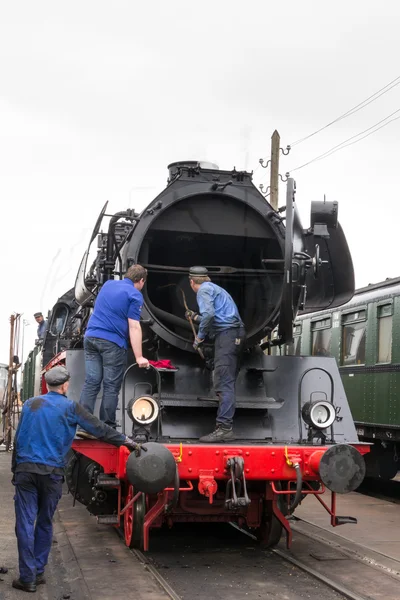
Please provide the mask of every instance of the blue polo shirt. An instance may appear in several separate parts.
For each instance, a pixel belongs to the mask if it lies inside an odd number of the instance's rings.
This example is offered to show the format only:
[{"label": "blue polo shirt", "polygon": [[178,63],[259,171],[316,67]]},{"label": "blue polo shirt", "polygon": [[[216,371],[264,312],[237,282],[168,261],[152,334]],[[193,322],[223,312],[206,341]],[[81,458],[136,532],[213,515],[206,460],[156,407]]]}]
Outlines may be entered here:
[{"label": "blue polo shirt", "polygon": [[133,282],[129,279],[122,280],[109,280],[102,287],[97,297],[92,315],[91,315],[85,335],[85,337],[93,337],[108,340],[118,345],[119,347],[128,349],[129,331],[128,318],[139,321],[143,302],[143,297],[141,292],[135,288]]}]

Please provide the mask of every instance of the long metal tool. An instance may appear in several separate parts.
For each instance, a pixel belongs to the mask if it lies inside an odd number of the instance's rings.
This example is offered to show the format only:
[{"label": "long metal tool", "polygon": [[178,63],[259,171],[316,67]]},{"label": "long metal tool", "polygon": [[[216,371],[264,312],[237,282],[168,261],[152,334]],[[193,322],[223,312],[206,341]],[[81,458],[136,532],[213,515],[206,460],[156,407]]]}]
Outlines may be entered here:
[{"label": "long metal tool", "polygon": [[[193,333],[194,337],[194,340],[196,340],[197,334],[196,336],[196,331],[192,320],[191,317],[188,317]],[[187,312],[188,311],[190,310],[188,307],[186,300],[185,294],[182,288],[181,291],[183,298],[184,306]],[[197,350],[202,359],[205,360],[205,359],[204,355],[202,351],[198,346]]]}]

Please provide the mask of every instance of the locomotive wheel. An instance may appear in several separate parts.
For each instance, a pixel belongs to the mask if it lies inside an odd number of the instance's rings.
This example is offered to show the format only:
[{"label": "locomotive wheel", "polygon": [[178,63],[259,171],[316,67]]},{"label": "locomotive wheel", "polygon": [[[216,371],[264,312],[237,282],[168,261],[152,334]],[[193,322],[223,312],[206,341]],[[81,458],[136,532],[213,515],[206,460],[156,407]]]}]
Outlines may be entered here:
[{"label": "locomotive wheel", "polygon": [[283,528],[282,525],[275,515],[271,514],[267,516],[264,511],[260,527],[256,531],[256,536],[260,544],[264,548],[269,548],[277,545],[281,538]]},{"label": "locomotive wheel", "polygon": [[[143,493],[134,504],[130,506],[124,514],[124,533],[125,543],[127,547],[142,549],[143,547],[143,529],[144,519],[146,512],[146,498]],[[127,489],[125,504],[126,505],[131,501],[135,494],[133,486],[130,484]]]},{"label": "locomotive wheel", "polygon": [[[282,534],[283,526],[273,513],[272,508],[272,502],[264,499],[262,512],[261,523],[260,527],[256,529],[255,533],[260,545],[264,548],[269,548],[275,546],[279,543]],[[279,495],[277,501],[279,510],[285,515],[287,513],[287,509],[283,495]],[[277,482],[276,486],[280,491],[282,488],[282,483]]]}]

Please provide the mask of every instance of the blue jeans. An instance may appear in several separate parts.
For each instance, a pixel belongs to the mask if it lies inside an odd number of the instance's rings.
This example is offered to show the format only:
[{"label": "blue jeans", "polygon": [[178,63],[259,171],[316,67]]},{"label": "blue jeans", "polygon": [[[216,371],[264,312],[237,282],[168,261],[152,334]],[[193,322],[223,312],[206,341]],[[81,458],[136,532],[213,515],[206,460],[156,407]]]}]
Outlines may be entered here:
[{"label": "blue jeans", "polygon": [[118,398],[124,372],[126,368],[127,350],[110,341],[98,338],[88,337],[84,339],[85,366],[86,374],[84,386],[80,398],[80,404],[93,415],[97,397],[103,381],[103,396],[100,408],[100,420],[104,422],[111,427],[116,428],[116,411],[118,403]]},{"label": "blue jeans", "polygon": [[35,582],[37,574],[43,573],[47,563],[52,544],[53,529],[52,524],[52,519],[62,492],[63,477],[59,475],[41,475],[25,472],[15,473],[15,494],[14,499],[15,503],[16,523],[15,528],[18,546],[20,579],[24,582]]},{"label": "blue jeans", "polygon": [[243,327],[222,330],[215,335],[214,360],[214,388],[219,400],[219,406],[216,420],[218,424],[228,427],[232,427],[233,419],[235,411],[235,388],[236,380],[239,370],[239,363],[244,344],[245,336],[245,331]]}]

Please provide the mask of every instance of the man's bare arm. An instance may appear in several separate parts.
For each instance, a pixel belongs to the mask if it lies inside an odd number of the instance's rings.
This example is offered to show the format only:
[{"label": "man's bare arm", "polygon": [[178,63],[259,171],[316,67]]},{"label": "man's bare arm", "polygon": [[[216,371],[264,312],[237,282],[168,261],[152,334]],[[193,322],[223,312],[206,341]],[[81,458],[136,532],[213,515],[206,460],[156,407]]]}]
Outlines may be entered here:
[{"label": "man's bare arm", "polygon": [[149,361],[142,356],[142,331],[141,326],[139,321],[131,319],[128,319],[129,327],[129,333],[131,345],[135,356],[136,361],[139,367],[143,368],[147,368],[149,365]]}]

